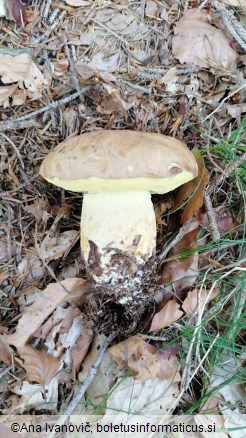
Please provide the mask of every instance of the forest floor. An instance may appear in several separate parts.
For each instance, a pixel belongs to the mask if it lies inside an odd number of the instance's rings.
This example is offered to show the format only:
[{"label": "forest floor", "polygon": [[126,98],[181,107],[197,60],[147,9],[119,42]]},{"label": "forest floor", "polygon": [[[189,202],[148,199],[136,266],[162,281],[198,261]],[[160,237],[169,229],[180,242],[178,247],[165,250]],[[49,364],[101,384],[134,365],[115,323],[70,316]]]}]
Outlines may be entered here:
[{"label": "forest floor", "polygon": [[[26,9],[24,2],[6,0],[8,11],[0,0],[0,134],[1,144],[0,167],[0,359],[2,363],[0,374],[0,403],[3,432],[16,416],[25,415],[26,424],[32,424],[34,415],[58,415],[61,426],[72,413],[94,415],[101,424],[112,422],[117,425],[125,412],[129,421],[135,421],[134,413],[154,421],[151,416],[167,414],[182,416],[189,414],[208,415],[208,422],[217,424],[224,431],[213,436],[240,438],[246,436],[245,391],[245,287],[246,255],[245,248],[246,116],[245,72],[246,64],[246,1],[198,1],[166,0],[120,1],[94,0],[32,1]],[[168,135],[185,142],[196,158],[199,170],[198,178],[171,193],[153,196],[157,227],[157,293],[147,301],[143,315],[135,315],[103,295],[91,292],[80,248],[80,223],[82,195],[58,188],[45,181],[39,174],[41,162],[56,145],[69,137],[103,129],[143,131]],[[15,436],[30,436],[24,428],[15,430]],[[160,436],[145,432],[131,436]],[[89,436],[105,436],[90,430]],[[119,436],[116,429],[110,436]],[[209,436],[203,433],[189,436]]]}]

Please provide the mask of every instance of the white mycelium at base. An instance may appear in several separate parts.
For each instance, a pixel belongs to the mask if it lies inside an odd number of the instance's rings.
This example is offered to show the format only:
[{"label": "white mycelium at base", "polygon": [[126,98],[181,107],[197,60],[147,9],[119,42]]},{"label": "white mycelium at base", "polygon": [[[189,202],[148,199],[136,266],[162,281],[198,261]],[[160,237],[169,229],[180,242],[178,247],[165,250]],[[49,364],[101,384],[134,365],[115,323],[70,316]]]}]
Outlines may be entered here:
[{"label": "white mycelium at base", "polygon": [[124,288],[127,296],[133,296],[138,294],[141,290],[142,280],[146,273],[145,270],[146,263],[155,255],[156,235],[156,223],[154,211],[150,193],[147,191],[127,191],[125,192],[107,192],[91,194],[85,194],[83,202],[81,222],[81,247],[88,268],[95,282],[101,285],[118,288],[121,296]]}]

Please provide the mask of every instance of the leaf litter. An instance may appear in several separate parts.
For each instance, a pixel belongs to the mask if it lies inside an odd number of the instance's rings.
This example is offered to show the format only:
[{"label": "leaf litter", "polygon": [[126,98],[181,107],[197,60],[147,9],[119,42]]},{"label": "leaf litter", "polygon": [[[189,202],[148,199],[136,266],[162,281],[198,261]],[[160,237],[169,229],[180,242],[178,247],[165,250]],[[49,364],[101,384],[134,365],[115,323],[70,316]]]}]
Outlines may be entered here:
[{"label": "leaf litter", "polygon": [[[113,307],[108,297],[105,301],[87,280],[77,244],[81,204],[79,198],[47,186],[35,176],[45,154],[67,136],[99,129],[131,129],[168,134],[186,142],[197,156],[199,176],[174,194],[153,198],[158,226],[157,253],[167,252],[159,267],[159,282],[154,307],[146,309],[146,317],[138,331],[119,330],[116,343],[103,356],[97,375],[82,399],[90,413],[98,405],[102,421],[106,424],[113,409],[119,411],[114,423],[120,422],[122,410],[154,415],[171,410],[180,394],[180,374],[183,370],[179,343],[169,347],[170,330],[177,331],[194,319],[202,307],[205,314],[211,310],[212,301],[224,295],[223,287],[211,288],[210,282],[201,286],[200,280],[205,271],[204,259],[213,271],[235,261],[235,252],[222,251],[213,261],[214,249],[200,257],[200,249],[210,238],[211,219],[204,205],[204,192],[224,164],[206,151],[207,138],[228,139],[230,133],[242,124],[245,95],[243,80],[245,69],[243,46],[215,5],[184,9],[180,2],[157,2],[150,0],[141,5],[133,2],[112,3],[102,2],[98,10],[91,1],[67,0],[59,3],[46,2],[27,8],[29,2],[22,2],[21,8],[7,12],[0,1],[1,35],[5,45],[1,49],[2,56],[0,94],[2,128],[10,129],[2,140],[0,162],[2,172],[0,179],[2,194],[0,242],[2,326],[0,341],[0,357],[7,365],[14,363],[18,384],[7,373],[10,390],[4,398],[3,412],[26,412],[30,408],[66,411],[66,395],[60,400],[62,384],[66,386],[66,393],[73,397],[73,383],[77,389],[85,382],[110,332],[121,312]],[[213,203],[212,215],[221,234],[232,233],[237,236],[243,231],[242,214],[238,214],[239,192],[231,194],[233,208],[229,207],[225,194],[231,191],[231,182],[226,176],[211,196]],[[223,415],[226,403],[231,402],[229,386],[216,405],[217,412]],[[89,90],[67,102],[64,98],[89,85]],[[182,400],[182,407],[189,405],[189,396],[187,391]],[[223,1],[230,13],[236,2]],[[150,330],[147,343],[138,333]],[[69,206],[54,221],[55,213],[60,212],[64,204]],[[232,158],[237,161],[242,154],[239,148]],[[231,409],[229,415],[236,422],[234,416],[239,413]],[[67,278],[69,272],[77,272],[76,278]],[[210,383],[216,387],[221,383],[212,379]],[[175,233],[179,239],[168,242]],[[238,404],[243,393],[233,400]],[[239,20],[232,28],[239,29]],[[219,374],[223,366],[213,371]],[[160,336],[156,341],[156,330]]]}]

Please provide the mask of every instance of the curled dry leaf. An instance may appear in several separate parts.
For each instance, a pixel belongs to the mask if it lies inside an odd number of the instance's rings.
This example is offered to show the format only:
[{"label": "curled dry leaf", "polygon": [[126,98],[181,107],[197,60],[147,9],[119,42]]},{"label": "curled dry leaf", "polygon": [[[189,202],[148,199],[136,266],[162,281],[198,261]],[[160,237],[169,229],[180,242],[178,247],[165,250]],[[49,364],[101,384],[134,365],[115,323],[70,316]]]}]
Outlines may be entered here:
[{"label": "curled dry leaf", "polygon": [[169,301],[168,301],[161,310],[161,311],[155,314],[153,319],[151,325],[149,332],[155,331],[167,326],[181,318],[183,316],[183,312],[179,309],[180,305],[173,299]]},{"label": "curled dry leaf", "polygon": [[55,74],[59,77],[64,75],[67,71],[68,69],[69,63],[67,59],[62,59],[60,60],[51,62],[54,69]]},{"label": "curled dry leaf", "polygon": [[168,380],[172,378],[179,379],[177,371],[179,367],[177,358],[175,354],[175,350],[166,349],[162,350],[158,349],[153,345],[151,345],[146,342],[139,336],[134,336],[124,341],[115,345],[108,350],[111,356],[118,365],[122,367],[123,371],[127,367],[136,373],[134,377],[136,379],[144,380],[154,378],[158,378],[162,380]]},{"label": "curled dry leaf", "polygon": [[14,345],[17,349],[24,346],[29,338],[41,325],[44,321],[55,309],[58,305],[66,301],[69,301],[72,297],[77,296],[77,297],[82,296],[86,292],[84,287],[87,281],[79,278],[70,278],[58,283],[51,284],[40,294],[32,305],[26,309],[19,321],[16,330],[14,334],[7,336],[8,343]]},{"label": "curled dry leaf", "polygon": [[174,56],[182,63],[186,63],[203,67],[209,67],[209,62],[213,62],[220,67],[229,69],[236,63],[237,53],[231,48],[229,38],[223,31],[208,23],[207,11],[195,8],[193,9],[189,9],[185,14],[178,22],[174,30],[174,35],[172,43],[172,51]]},{"label": "curled dry leaf", "polygon": [[215,288],[210,290],[205,290],[207,289],[203,288],[199,290],[196,288],[188,293],[182,305],[182,307],[188,317],[192,316],[198,308],[202,308],[207,304],[217,297],[220,291],[220,289],[219,288]]},{"label": "curled dry leaf", "polygon": [[186,224],[189,220],[203,204],[203,199],[204,189],[209,181],[209,175],[208,171],[205,166],[204,159],[200,156],[196,156],[196,160],[198,167],[198,173],[197,177],[192,180],[181,186],[175,199],[175,203],[173,209],[176,210],[181,207],[184,202],[189,198],[190,198],[186,204],[183,212],[181,218],[181,223],[182,225]]},{"label": "curled dry leaf", "polygon": [[0,48],[0,78],[3,85],[0,86],[0,106],[6,107],[10,106],[9,98],[12,97],[14,104],[22,104],[28,98],[35,100],[41,98],[43,89],[48,85],[46,80],[41,72],[32,60],[31,55],[31,51],[27,50],[17,50],[9,48]]},{"label": "curled dry leaf", "polygon": [[29,382],[33,382],[38,383],[44,385],[48,385],[52,379],[58,371],[60,367],[60,363],[59,359],[51,355],[41,351],[35,349],[27,345],[18,348],[18,352],[21,357],[21,359],[16,358],[16,360],[21,366],[25,368],[27,374],[27,378]]}]

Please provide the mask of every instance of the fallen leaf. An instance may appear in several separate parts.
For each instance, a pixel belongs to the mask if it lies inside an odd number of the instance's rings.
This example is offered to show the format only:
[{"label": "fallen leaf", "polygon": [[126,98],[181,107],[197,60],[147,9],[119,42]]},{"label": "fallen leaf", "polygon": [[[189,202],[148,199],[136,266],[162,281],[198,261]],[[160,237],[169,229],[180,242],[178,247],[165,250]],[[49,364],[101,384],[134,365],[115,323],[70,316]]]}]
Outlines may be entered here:
[{"label": "fallen leaf", "polygon": [[55,309],[58,305],[70,299],[73,295],[83,296],[85,291],[84,286],[87,282],[80,278],[70,278],[58,283],[49,284],[47,288],[43,291],[40,294],[32,305],[26,309],[19,321],[15,333],[11,335],[7,336],[9,345],[14,345],[17,349],[23,347],[29,338],[41,325],[44,321]]},{"label": "fallen leaf", "polygon": [[[107,351],[104,355],[96,376],[89,387],[86,392],[86,399],[93,407],[92,413],[95,413],[95,407],[101,406],[100,412],[105,413],[104,403],[100,403],[109,396],[108,395],[115,383],[120,374],[119,366],[114,362]],[[87,359],[90,355],[90,352],[88,354],[83,362],[83,370],[85,362],[87,365]],[[95,361],[90,361],[92,367]],[[88,374],[89,369],[87,369]]]},{"label": "fallen leaf", "polygon": [[42,95],[42,91],[48,84],[43,75],[36,65],[32,60],[31,51],[24,49],[0,48],[0,77],[2,85],[0,87],[0,105],[6,107],[10,106],[9,99],[11,96],[15,102],[20,101],[20,104],[28,97],[33,100],[39,99]]},{"label": "fallen leaf", "polygon": [[180,304],[178,303],[173,299],[172,299],[165,304],[161,311],[155,314],[153,318],[149,332],[155,331],[165,327],[176,321],[182,317],[183,316],[183,312],[179,310]]},{"label": "fallen leaf", "polygon": [[69,230],[62,233],[57,236],[50,236],[49,234],[45,237],[40,245],[39,244],[38,251],[39,257],[47,263],[51,261],[51,260],[55,260],[61,257],[66,253],[67,254],[79,238],[79,231],[73,230]]},{"label": "fallen leaf", "polygon": [[27,257],[22,258],[21,262],[18,264],[17,269],[19,276],[22,280],[23,284],[26,286],[31,283],[41,280],[44,276],[45,272],[45,268],[43,263],[37,255],[37,254],[33,252],[29,252],[31,253],[28,253]]},{"label": "fallen leaf", "polygon": [[207,304],[217,297],[220,291],[220,288],[215,288],[211,290],[207,290],[204,288],[200,289],[202,290],[195,289],[191,291],[189,291],[182,305],[182,307],[188,317],[193,316],[196,311],[196,310],[200,308],[201,309]]},{"label": "fallen leaf", "polygon": [[93,69],[95,71],[101,71],[112,72],[117,71],[119,67],[120,59],[121,58],[119,53],[116,53],[110,57],[106,59],[103,56],[103,52],[99,52],[94,55],[89,63],[89,67]]},{"label": "fallen leaf", "polygon": [[[169,410],[172,412],[172,408],[180,391],[178,385],[178,381],[174,380],[163,381],[159,379],[150,379],[143,381],[129,378],[119,379],[111,390],[110,395],[107,401],[107,408],[105,414],[98,422],[102,425],[110,424],[115,425],[124,424],[126,428],[132,424],[140,424],[146,421],[146,416],[151,424],[158,424],[160,421],[160,415],[165,415]],[[141,431],[141,438],[148,438],[151,434]],[[122,437],[122,432],[114,431],[114,438]],[[97,436],[92,434],[93,438]]]},{"label": "fallen leaf", "polygon": [[4,336],[0,335],[0,361],[5,362],[3,363],[10,364],[11,362],[11,355],[7,346],[7,344]]},{"label": "fallen leaf", "polygon": [[88,64],[81,60],[77,60],[74,66],[76,71],[82,78],[82,79],[86,80],[91,78],[94,74],[94,70]]},{"label": "fallen leaf", "polygon": [[24,13],[27,7],[29,6],[30,0],[5,0],[6,5],[8,9],[11,20],[12,19],[19,25],[23,25],[24,21]]},{"label": "fallen leaf", "polygon": [[54,69],[55,74],[59,77],[64,75],[67,71],[68,69],[69,63],[67,59],[59,59],[61,60],[54,61],[53,60],[52,65]]},{"label": "fallen leaf", "polygon": [[27,376],[29,382],[38,383],[44,385],[48,385],[52,379],[58,371],[60,367],[60,363],[59,359],[53,356],[42,351],[40,351],[28,345],[23,346],[18,348],[18,352],[21,358],[22,359],[14,358],[21,366],[25,368]]},{"label": "fallen leaf", "polygon": [[160,366],[154,353],[156,349],[154,346],[147,343],[141,338],[137,336],[133,336],[127,340],[116,345],[115,345],[108,350],[112,358],[119,364],[132,370],[136,373],[134,378],[144,380],[157,377],[160,370]]},{"label": "fallen leaf", "polygon": [[24,209],[35,217],[38,224],[42,221],[45,225],[46,224],[49,217],[51,217],[51,216],[48,211],[50,210],[50,207],[48,202],[45,198],[41,197],[37,199],[31,204],[24,206]]},{"label": "fallen leaf", "polygon": [[[225,401],[225,404],[233,406],[240,406],[240,403],[245,403],[246,397],[246,393],[245,389],[243,385],[243,381],[240,383],[238,379],[229,380],[236,375],[236,369],[240,375],[241,366],[239,361],[235,355],[231,350],[226,350],[227,352],[224,356],[220,358],[220,362],[213,369],[211,373],[211,378],[210,385],[209,389],[214,389],[218,388],[216,395],[221,395]],[[228,380],[230,381],[226,384],[224,386],[223,383]]]},{"label": "fallen leaf", "polygon": [[174,35],[172,43],[172,53],[182,63],[186,63],[203,67],[208,67],[210,61],[221,67],[229,69],[236,64],[237,54],[230,46],[230,41],[226,34],[221,30],[209,24],[207,20],[208,16],[206,11],[196,8],[188,10],[178,22],[174,29]]},{"label": "fallen leaf", "polygon": [[16,412],[20,411],[22,414],[26,409],[28,407],[37,407],[39,411],[43,409],[55,412],[58,400],[58,377],[56,376],[50,381],[49,385],[31,384],[28,381],[20,382],[10,388],[12,392],[21,396],[20,400],[18,405],[14,407]]},{"label": "fallen leaf", "polygon": [[173,210],[174,211],[181,207],[188,198],[188,201],[185,206],[181,218],[181,223],[182,225],[186,224],[189,220],[203,204],[203,197],[204,189],[209,181],[209,174],[205,166],[204,159],[200,156],[196,156],[196,160],[198,167],[198,173],[197,177],[181,186],[175,199]]},{"label": "fallen leaf", "polygon": [[[199,231],[198,223],[196,220],[192,220],[191,222],[185,225],[189,231],[185,234],[171,252],[170,256],[172,259],[165,262],[161,272],[161,276],[157,283],[160,286],[164,285],[164,289],[162,292],[162,300],[168,301],[173,295],[180,296],[183,290],[191,288],[194,284],[198,275],[198,264],[199,256],[197,252],[183,257],[175,257],[185,251],[194,249],[196,246],[196,241]],[[161,302],[159,298],[157,302]],[[182,228],[180,230],[181,233]]]},{"label": "fallen leaf", "polygon": [[[242,231],[243,227],[237,220],[230,211],[225,210],[224,206],[220,206],[218,207],[213,209],[214,214],[219,233],[222,235],[226,233],[231,232]],[[200,208],[196,213],[196,218],[200,225],[205,229],[209,228],[209,223],[207,215],[207,213]]]},{"label": "fallen leaf", "polygon": [[153,345],[151,345],[146,342],[139,336],[134,336],[113,346],[108,349],[110,355],[113,359],[122,369],[128,368],[136,373],[134,379],[144,380],[157,377],[162,380],[168,380],[175,377],[175,380],[179,366],[176,354],[178,350],[174,348],[164,349],[158,349]]}]

